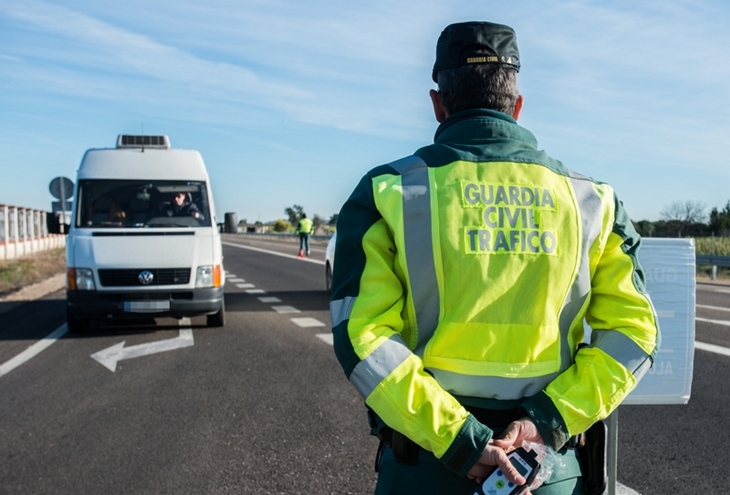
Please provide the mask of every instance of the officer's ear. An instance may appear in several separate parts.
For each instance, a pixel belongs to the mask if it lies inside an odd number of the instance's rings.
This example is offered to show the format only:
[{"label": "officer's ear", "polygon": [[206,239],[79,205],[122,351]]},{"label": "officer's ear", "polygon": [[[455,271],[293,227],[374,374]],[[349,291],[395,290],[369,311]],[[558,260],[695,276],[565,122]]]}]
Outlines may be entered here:
[{"label": "officer's ear", "polygon": [[436,120],[440,123],[444,121],[448,116],[448,112],[444,105],[442,95],[437,91],[432,89],[429,93],[432,101],[435,116]]},{"label": "officer's ear", "polygon": [[518,95],[518,97],[515,103],[514,111],[512,113],[512,117],[517,121],[519,117],[523,106],[524,101],[524,97],[522,95]]}]

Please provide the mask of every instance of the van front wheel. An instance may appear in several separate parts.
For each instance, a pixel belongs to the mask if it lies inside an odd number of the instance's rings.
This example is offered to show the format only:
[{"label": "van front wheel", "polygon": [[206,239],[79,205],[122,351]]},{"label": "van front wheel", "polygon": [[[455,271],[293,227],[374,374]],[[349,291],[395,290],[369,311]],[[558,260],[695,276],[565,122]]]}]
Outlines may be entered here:
[{"label": "van front wheel", "polygon": [[215,314],[207,315],[206,322],[207,327],[223,327],[225,324],[225,304],[223,300],[220,308]]}]

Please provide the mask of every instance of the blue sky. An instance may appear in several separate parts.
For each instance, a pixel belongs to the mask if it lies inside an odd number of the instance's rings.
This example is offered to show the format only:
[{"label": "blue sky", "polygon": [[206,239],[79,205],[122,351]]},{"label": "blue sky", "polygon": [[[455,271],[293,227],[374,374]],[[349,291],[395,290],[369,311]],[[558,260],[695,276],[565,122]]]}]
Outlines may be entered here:
[{"label": "blue sky", "polygon": [[49,181],[60,174],[73,179],[82,155],[87,148],[114,147],[117,134],[169,134],[173,147],[199,149],[208,165],[219,215],[235,211],[240,219],[268,221],[285,217],[284,208],[299,203],[308,214],[327,218],[336,213],[362,175],[371,168],[409,154],[432,141],[436,125],[428,97],[437,36],[447,24],[469,20],[487,20],[511,25],[517,32],[522,61],[519,84],[526,104],[519,122],[536,135],[540,147],[572,169],[613,185],[633,220],[658,220],[663,207],[674,201],[699,201],[721,209],[730,199],[730,105],[730,3],[723,1],[484,1],[404,0],[334,1],[128,0],[124,2],[0,0],[0,204],[50,209]]}]

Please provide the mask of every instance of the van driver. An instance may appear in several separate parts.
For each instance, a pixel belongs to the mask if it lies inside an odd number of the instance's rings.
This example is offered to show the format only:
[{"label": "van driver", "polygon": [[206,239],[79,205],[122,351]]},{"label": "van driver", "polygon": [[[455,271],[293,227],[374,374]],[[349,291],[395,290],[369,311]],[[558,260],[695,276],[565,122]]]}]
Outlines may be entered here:
[{"label": "van driver", "polygon": [[191,216],[202,221],[204,219],[203,215],[195,203],[190,200],[188,193],[182,192],[178,192],[173,195],[172,203],[165,208],[163,212],[166,216],[174,217]]}]

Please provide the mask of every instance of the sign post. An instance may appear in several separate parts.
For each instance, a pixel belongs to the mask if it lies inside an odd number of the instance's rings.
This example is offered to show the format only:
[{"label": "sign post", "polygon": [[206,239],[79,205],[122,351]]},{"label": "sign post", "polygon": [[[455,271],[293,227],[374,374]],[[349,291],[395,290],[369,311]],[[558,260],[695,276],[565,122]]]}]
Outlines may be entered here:
[{"label": "sign post", "polygon": [[65,233],[64,230],[66,214],[66,209],[68,205],[67,200],[72,198],[74,185],[72,181],[65,177],[60,176],[55,178],[50,182],[49,187],[50,192],[55,198],[60,199],[60,210],[62,219],[59,223],[60,233]]},{"label": "sign post", "polygon": [[[643,238],[639,259],[646,276],[646,288],[656,309],[662,340],[654,365],[622,403],[632,405],[686,404],[690,398],[694,359],[695,335],[695,310],[696,300],[695,289],[696,263],[694,239]],[[608,452],[607,465],[609,480],[608,495],[616,495],[616,486],[618,447],[618,408],[607,419],[608,429],[607,446]]]}]

